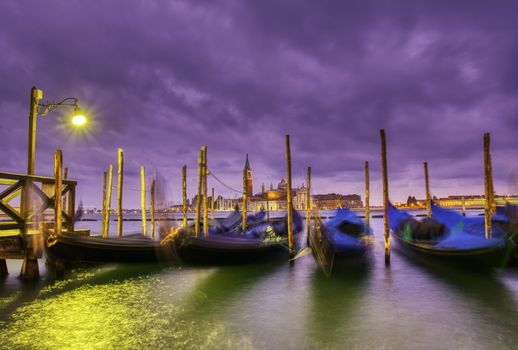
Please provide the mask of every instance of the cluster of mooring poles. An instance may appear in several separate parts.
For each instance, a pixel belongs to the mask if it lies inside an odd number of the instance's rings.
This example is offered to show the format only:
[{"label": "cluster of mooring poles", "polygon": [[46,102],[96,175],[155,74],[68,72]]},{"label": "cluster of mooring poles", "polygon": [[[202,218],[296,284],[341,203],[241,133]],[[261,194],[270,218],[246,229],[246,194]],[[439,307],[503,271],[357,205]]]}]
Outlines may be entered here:
[{"label": "cluster of mooring poles", "polygon": [[[47,199],[47,206],[54,206],[54,234],[61,234],[65,223],[67,232],[74,232],[75,182],[67,179],[69,169],[63,167],[63,158],[61,150],[56,150],[54,160],[54,174],[52,194],[54,198]],[[198,176],[195,212],[194,235],[198,237],[208,237],[210,207],[211,219],[215,219],[215,199],[214,188],[211,189],[211,199],[209,205],[207,179],[209,173],[207,160],[207,146],[201,146],[198,158]],[[490,150],[490,134],[485,132],[483,141],[485,198],[484,212],[485,222],[485,238],[491,238],[491,216],[496,212],[496,208]],[[390,265],[390,235],[388,211],[389,205],[389,194],[387,160],[387,143],[385,129],[380,129],[383,202],[383,230],[385,261],[386,265]],[[286,190],[288,243],[290,262],[294,257],[293,209],[292,186],[292,167],[290,141],[290,136],[285,134],[285,149],[287,186]],[[103,172],[102,225],[102,237],[108,237],[113,183],[113,165],[109,164],[108,171]],[[123,211],[122,207],[123,191],[124,157],[123,150],[118,148],[117,184],[117,234],[120,238],[123,233]],[[141,183],[142,234],[147,237],[147,201],[146,168],[140,167]],[[18,221],[29,220],[29,215],[32,190],[27,190],[38,177],[30,175],[25,181],[21,204],[23,216]],[[248,192],[246,168],[243,172],[242,210],[242,232],[247,231],[248,199],[252,194]],[[155,239],[155,196],[156,180],[152,178],[149,191],[150,237]],[[365,161],[364,167],[365,175],[365,220],[366,230],[370,225],[370,195],[369,162]],[[182,168],[182,199],[183,227],[188,228],[187,181],[187,167],[185,164]],[[311,188],[311,167],[307,167],[306,225],[309,242],[309,233],[312,207]],[[430,194],[429,173],[429,163],[424,161],[424,172],[426,199],[426,216],[431,217],[432,198]],[[37,276],[37,257],[23,259],[22,275]],[[1,193],[2,206],[5,210],[5,203],[14,197],[13,193],[18,190],[14,187]],[[0,273],[7,274],[5,259],[0,259]],[[266,197],[266,215],[269,222],[269,201]],[[465,198],[462,196],[462,212],[465,216]],[[68,200],[64,195],[68,190]],[[44,180],[49,182],[51,177]]]},{"label": "cluster of mooring poles", "polygon": [[[143,236],[148,237],[147,222],[147,195],[149,192],[150,233],[150,238],[155,239],[155,224],[156,220],[155,211],[155,202],[156,180],[153,176],[148,192],[146,184],[146,171],[143,165],[140,169],[141,181],[141,209],[142,231]],[[113,181],[113,165],[109,164],[108,172],[103,172],[103,186],[102,209],[101,215],[102,219],[101,234],[103,238],[109,237],[109,227],[111,208],[111,204]],[[116,211],[117,217],[117,236],[122,238],[123,232],[123,208],[122,203],[123,197],[124,163],[124,153],[122,147],[117,150],[118,157],[117,178],[117,207]]]}]

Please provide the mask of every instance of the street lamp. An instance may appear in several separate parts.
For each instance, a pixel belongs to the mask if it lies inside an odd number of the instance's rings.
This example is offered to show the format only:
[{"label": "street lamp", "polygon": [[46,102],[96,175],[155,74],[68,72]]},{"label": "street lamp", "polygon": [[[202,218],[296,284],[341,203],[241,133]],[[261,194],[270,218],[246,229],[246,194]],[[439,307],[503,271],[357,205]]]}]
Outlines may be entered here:
[{"label": "street lamp", "polygon": [[27,175],[34,175],[35,161],[36,128],[37,116],[45,116],[49,113],[60,107],[74,107],[74,112],[71,123],[77,126],[81,126],[86,123],[86,119],[78,105],[78,99],[74,97],[68,97],[57,103],[50,103],[40,104],[39,102],[43,96],[43,92],[35,87],[32,87],[31,92],[29,123],[28,154]]}]

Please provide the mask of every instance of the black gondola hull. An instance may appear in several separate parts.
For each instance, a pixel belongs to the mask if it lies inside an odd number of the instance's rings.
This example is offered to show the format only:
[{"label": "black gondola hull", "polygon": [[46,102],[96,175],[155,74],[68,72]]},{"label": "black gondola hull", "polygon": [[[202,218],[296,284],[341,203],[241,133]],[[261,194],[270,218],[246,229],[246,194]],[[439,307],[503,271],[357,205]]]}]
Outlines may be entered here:
[{"label": "black gondola hull", "polygon": [[288,260],[289,253],[284,243],[273,243],[267,244],[263,243],[258,239],[232,238],[225,237],[207,238],[193,238],[176,242],[175,250],[181,262],[186,264],[203,265],[223,265],[244,264],[276,261],[280,259]]},{"label": "black gondola hull", "polygon": [[506,265],[510,255],[507,247],[490,247],[481,249],[465,250],[444,249],[434,248],[428,245],[405,240],[399,235],[393,233],[392,236],[397,244],[396,249],[408,257],[414,260],[420,261],[424,263],[436,263],[459,266],[465,268],[482,269],[487,268],[502,267]]},{"label": "black gondola hull", "polygon": [[127,263],[132,262],[136,263],[141,262],[154,262],[158,261],[160,245],[156,242],[145,240],[118,239],[112,238],[105,239],[92,237],[77,237],[59,236],[53,238],[47,246],[47,252],[51,257],[67,261],[104,262],[120,262]]}]

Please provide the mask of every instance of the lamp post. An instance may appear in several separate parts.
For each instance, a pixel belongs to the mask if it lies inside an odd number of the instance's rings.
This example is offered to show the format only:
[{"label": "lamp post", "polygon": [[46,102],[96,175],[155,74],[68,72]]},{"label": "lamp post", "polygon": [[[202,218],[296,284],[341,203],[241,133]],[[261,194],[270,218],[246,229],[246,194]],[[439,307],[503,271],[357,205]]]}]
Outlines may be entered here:
[{"label": "lamp post", "polygon": [[50,103],[40,104],[39,102],[43,96],[43,92],[35,87],[32,87],[31,91],[30,104],[29,124],[28,147],[27,175],[34,175],[35,167],[36,132],[37,120],[37,116],[45,116],[50,112],[60,107],[74,107],[74,114],[71,122],[75,125],[82,125],[86,122],[86,118],[82,114],[78,104],[78,99],[74,97],[68,97],[57,103]]}]

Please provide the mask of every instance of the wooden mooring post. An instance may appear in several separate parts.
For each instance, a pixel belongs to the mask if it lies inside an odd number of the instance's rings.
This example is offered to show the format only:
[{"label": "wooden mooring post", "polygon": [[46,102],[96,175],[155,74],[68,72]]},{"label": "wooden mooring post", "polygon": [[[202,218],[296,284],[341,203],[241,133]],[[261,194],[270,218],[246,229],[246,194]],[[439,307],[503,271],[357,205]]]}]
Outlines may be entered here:
[{"label": "wooden mooring post", "polygon": [[215,193],[213,186],[211,189],[211,219],[214,220],[215,218],[215,201],[214,197]]},{"label": "wooden mooring post", "polygon": [[[68,169],[66,166],[63,171],[63,180],[67,180],[68,178]],[[65,196],[63,196],[62,202],[62,208],[67,208],[67,197]]]},{"label": "wooden mooring post", "polygon": [[109,225],[111,210],[112,184],[113,186],[113,165],[111,164],[109,165],[108,178],[107,192],[106,203],[106,209],[104,221],[103,236],[104,237],[108,237],[109,233]]},{"label": "wooden mooring post", "polygon": [[54,231],[55,235],[61,235],[62,231],[62,170],[62,166],[63,162],[61,150],[56,150],[55,155],[54,167],[55,187],[55,192],[54,197],[55,201],[54,220]]},{"label": "wooden mooring post", "polygon": [[385,260],[385,264],[388,265],[390,264],[390,233],[388,213],[389,198],[388,191],[389,191],[388,186],[387,158],[386,146],[386,142],[385,129],[380,129],[381,145],[382,170],[383,194],[383,200],[384,212],[383,216],[384,220],[384,238]]},{"label": "wooden mooring post", "polygon": [[368,232],[370,229],[370,188],[369,167],[369,162],[365,160],[365,214],[365,232]]},{"label": "wooden mooring post", "polygon": [[117,200],[117,217],[118,221],[117,226],[118,230],[117,231],[118,237],[122,237],[123,227],[123,219],[122,206],[123,184],[123,164],[124,162],[123,149],[119,147],[118,152],[118,177]]},{"label": "wooden mooring post", "polygon": [[247,229],[247,219],[248,213],[247,215],[248,210],[247,205],[248,205],[247,182],[247,173],[245,168],[243,171],[243,188],[242,209],[242,229],[243,233],[245,233]]},{"label": "wooden mooring post", "polygon": [[425,181],[426,201],[426,205],[427,217],[430,218],[431,216],[431,200],[429,184],[428,166],[428,162],[424,162],[424,169]]},{"label": "wooden mooring post", "polygon": [[209,227],[208,220],[208,195],[207,178],[208,174],[207,159],[207,148],[208,147],[204,146],[203,159],[203,181],[202,185],[203,193],[203,229],[204,237],[208,237],[208,225]]},{"label": "wooden mooring post", "polygon": [[307,184],[306,205],[306,225],[307,243],[309,244],[310,231],[311,213],[311,168],[309,165],[307,168]]},{"label": "wooden mooring post", "polygon": [[292,193],[292,185],[291,162],[290,137],[288,134],[285,138],[286,148],[286,161],[287,183],[287,211],[288,245],[290,257],[290,261],[292,262],[295,254],[294,249],[293,224],[293,220]]},{"label": "wooden mooring post", "polygon": [[182,198],[183,204],[182,208],[183,214],[183,227],[187,229],[187,187],[186,176],[187,168],[185,164],[182,168]]},{"label": "wooden mooring post", "polygon": [[146,204],[146,184],[145,171],[145,167],[141,165],[141,212],[142,228],[142,232],[144,236],[147,236],[147,225]]},{"label": "wooden mooring post", "polygon": [[155,194],[156,180],[152,179],[150,191],[150,214],[151,226],[150,228],[151,232],[150,234],[152,239],[154,240],[155,236]]},{"label": "wooden mooring post", "polygon": [[490,134],[485,132],[484,137],[484,165],[485,199],[484,215],[485,219],[485,235],[486,239],[491,238],[492,234],[492,216],[495,210],[494,199],[494,192],[492,174],[492,170],[490,150]]},{"label": "wooden mooring post", "polygon": [[202,187],[203,165],[203,155],[204,149],[203,146],[200,150],[198,160],[198,185],[196,201],[195,225],[195,236],[199,238],[200,232],[200,223],[201,205]]},{"label": "wooden mooring post", "polygon": [[102,207],[101,216],[102,214],[101,223],[102,227],[101,228],[101,235],[104,239],[105,235],[105,222],[106,218],[107,202],[107,178],[108,176],[106,171],[104,171],[103,174],[103,190],[102,203]]},{"label": "wooden mooring post", "polygon": [[466,209],[465,202],[465,198],[466,197],[462,196],[462,215],[465,216],[466,216]]}]

